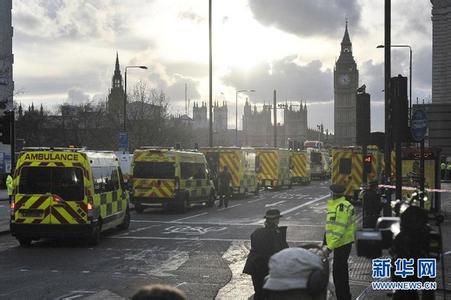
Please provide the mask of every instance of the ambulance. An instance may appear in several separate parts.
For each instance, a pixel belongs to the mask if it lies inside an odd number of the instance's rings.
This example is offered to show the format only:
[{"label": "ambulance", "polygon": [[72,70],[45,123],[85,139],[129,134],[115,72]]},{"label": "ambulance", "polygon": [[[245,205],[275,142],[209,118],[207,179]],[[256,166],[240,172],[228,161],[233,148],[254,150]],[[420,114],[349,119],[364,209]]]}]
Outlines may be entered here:
[{"label": "ambulance", "polygon": [[247,148],[229,147],[211,147],[213,148],[206,147],[199,150],[205,154],[209,168],[212,173],[214,178],[217,178],[222,169],[226,166],[231,174],[232,178],[231,186],[232,194],[241,194],[252,193],[257,194],[259,189],[255,163],[256,161],[256,154],[255,149],[246,147]]},{"label": "ambulance", "polygon": [[207,162],[203,153],[195,151],[186,151],[178,149],[153,147],[144,147],[134,151],[132,166],[132,202],[137,213],[142,213],[146,207],[161,207],[176,210],[180,212],[186,212],[191,205],[197,203],[204,203],[211,207],[214,203],[215,199],[215,189],[208,169]]},{"label": "ambulance", "polygon": [[344,195],[350,200],[357,201],[360,193],[363,182],[363,173],[366,172],[367,176],[367,181],[377,180],[380,181],[382,170],[383,154],[375,148],[368,148],[367,155],[364,155],[361,147],[337,147],[332,150],[332,184],[339,184],[345,186],[345,191]]},{"label": "ambulance", "polygon": [[310,161],[307,151],[298,151],[292,150],[291,153],[290,160],[291,180],[293,184],[310,184],[311,180],[311,176]]},{"label": "ambulance", "polygon": [[256,161],[257,170],[257,174],[260,186],[266,188],[280,188],[284,186],[291,188],[292,186],[291,180],[290,163],[290,152],[288,149],[272,148],[256,148],[257,162]]},{"label": "ambulance", "polygon": [[313,148],[307,148],[306,150],[308,154],[310,161],[311,176],[312,178],[323,179],[328,178],[330,175],[330,164],[327,151],[319,149]]},{"label": "ambulance", "polygon": [[130,222],[129,201],[117,157],[111,152],[87,151],[83,149],[65,148],[28,148],[21,152],[17,164],[14,176],[14,191],[11,204],[11,232],[22,246],[29,246],[33,240],[37,240],[41,238],[85,238],[92,244],[98,244],[103,231],[115,228],[128,229]]}]

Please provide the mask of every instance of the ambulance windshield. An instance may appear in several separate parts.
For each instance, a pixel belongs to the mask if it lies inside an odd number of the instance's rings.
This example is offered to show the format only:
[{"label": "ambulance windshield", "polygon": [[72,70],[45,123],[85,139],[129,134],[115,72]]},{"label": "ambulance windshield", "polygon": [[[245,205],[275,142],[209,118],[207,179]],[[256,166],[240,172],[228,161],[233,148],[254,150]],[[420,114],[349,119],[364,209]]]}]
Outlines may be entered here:
[{"label": "ambulance windshield", "polygon": [[175,176],[175,168],[174,163],[170,162],[135,162],[133,170],[133,176],[136,178],[159,179],[173,179]]},{"label": "ambulance windshield", "polygon": [[66,201],[83,201],[84,194],[83,173],[81,168],[73,167],[30,167],[26,166],[21,169],[20,175],[19,190],[18,192],[22,194],[46,194],[48,193],[57,195]]}]

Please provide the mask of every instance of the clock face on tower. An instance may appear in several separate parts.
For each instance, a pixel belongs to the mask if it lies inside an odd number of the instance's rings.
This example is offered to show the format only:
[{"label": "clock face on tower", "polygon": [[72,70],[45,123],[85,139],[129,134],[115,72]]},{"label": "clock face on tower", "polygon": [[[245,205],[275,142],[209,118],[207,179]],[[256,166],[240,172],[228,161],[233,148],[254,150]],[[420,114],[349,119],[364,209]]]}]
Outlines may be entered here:
[{"label": "clock face on tower", "polygon": [[339,85],[344,86],[349,86],[349,85],[351,81],[350,76],[347,74],[343,74],[338,77],[338,81]]}]

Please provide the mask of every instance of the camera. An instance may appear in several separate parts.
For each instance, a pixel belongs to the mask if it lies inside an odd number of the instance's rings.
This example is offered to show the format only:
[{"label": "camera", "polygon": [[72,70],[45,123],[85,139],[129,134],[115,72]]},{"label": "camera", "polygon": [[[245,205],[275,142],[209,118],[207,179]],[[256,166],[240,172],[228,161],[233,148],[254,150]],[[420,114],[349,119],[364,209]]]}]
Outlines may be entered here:
[{"label": "camera", "polygon": [[[395,252],[399,250],[394,245],[394,241],[401,232],[404,239],[410,239],[418,242],[414,247],[420,248],[432,258],[439,258],[441,251],[441,237],[440,226],[444,219],[443,215],[428,211],[422,208],[424,202],[428,201],[427,195],[421,191],[415,191],[409,199],[401,200],[391,201],[391,206],[396,216],[392,217],[379,217],[375,228],[364,228],[356,232],[356,242],[357,256],[374,259],[373,258],[381,257],[384,249],[390,249]],[[410,249],[415,252],[418,249]],[[438,231],[433,228],[438,227]],[[398,253],[391,253],[396,255]]]}]

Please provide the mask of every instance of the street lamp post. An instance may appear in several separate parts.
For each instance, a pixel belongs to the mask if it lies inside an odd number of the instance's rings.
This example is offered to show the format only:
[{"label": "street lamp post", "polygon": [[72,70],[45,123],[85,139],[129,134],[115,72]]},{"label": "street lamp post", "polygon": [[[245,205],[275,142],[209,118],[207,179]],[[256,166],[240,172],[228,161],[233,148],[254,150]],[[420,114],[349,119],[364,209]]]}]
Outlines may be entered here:
[{"label": "street lamp post", "polygon": [[[411,118],[412,100],[412,49],[410,45],[391,45],[391,48],[409,48],[409,125],[410,123]],[[384,45],[378,45],[377,48],[384,48]]]},{"label": "street lamp post", "polygon": [[243,89],[241,90],[237,90],[236,93],[236,105],[235,109],[236,115],[235,138],[235,145],[238,146],[238,111],[238,94],[244,92],[255,92],[255,90],[253,89],[249,90],[247,89]]},{"label": "street lamp post", "polygon": [[[402,194],[402,182],[400,181],[402,176],[401,148],[401,138],[398,132],[398,136],[396,138],[395,148],[396,158],[396,198],[401,200]],[[409,124],[410,126],[411,119],[412,97],[412,49],[410,45],[399,45],[390,45],[390,48],[409,48],[409,96]],[[423,181],[424,175],[423,177],[424,172],[420,172],[420,182],[425,182]],[[377,48],[385,48],[385,45],[378,45]],[[423,166],[420,161],[420,169],[424,171]],[[423,156],[423,152],[421,152],[421,156]],[[384,92],[387,94],[387,91]]]},{"label": "street lamp post", "polygon": [[125,86],[124,89],[125,91],[123,109],[124,116],[123,125],[123,129],[125,133],[126,131],[126,113],[127,95],[127,69],[131,68],[148,69],[146,66],[140,65],[142,66],[126,66],[125,69],[125,75],[124,82]]}]

